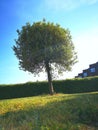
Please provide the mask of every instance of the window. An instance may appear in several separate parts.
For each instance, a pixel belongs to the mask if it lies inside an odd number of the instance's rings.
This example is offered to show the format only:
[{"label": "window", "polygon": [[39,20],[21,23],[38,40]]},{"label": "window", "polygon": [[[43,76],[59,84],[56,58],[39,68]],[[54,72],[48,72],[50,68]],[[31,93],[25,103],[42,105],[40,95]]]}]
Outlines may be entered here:
[{"label": "window", "polygon": [[95,68],[91,68],[90,70],[92,73],[95,72]]},{"label": "window", "polygon": [[86,72],[82,74],[84,75],[82,76],[87,77],[87,73]]}]

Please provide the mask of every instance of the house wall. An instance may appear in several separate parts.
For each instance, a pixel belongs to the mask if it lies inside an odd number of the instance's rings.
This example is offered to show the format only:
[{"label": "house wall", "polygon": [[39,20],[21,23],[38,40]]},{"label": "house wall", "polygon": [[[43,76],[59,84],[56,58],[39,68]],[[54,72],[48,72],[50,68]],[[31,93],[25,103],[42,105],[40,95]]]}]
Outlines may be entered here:
[{"label": "house wall", "polygon": [[89,68],[84,70],[82,71],[84,72],[77,74],[79,75],[74,78],[80,78],[78,77],[82,78],[92,76],[98,76],[98,62],[97,62],[94,64],[89,65]]}]

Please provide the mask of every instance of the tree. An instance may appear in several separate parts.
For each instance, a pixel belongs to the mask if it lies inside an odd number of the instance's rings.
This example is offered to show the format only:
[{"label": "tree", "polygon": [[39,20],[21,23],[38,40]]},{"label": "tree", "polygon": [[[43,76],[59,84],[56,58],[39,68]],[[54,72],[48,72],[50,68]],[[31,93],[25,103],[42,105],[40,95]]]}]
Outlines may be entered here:
[{"label": "tree", "polygon": [[31,26],[28,22],[25,26],[23,26],[21,30],[17,30],[18,36],[19,37],[15,40],[16,44],[16,45],[13,46],[13,51],[14,49],[15,54],[19,60],[19,62],[20,68],[24,70],[24,71],[28,71],[34,74],[38,74],[38,73],[43,71],[44,68],[47,74],[49,86],[50,94],[53,94],[54,92],[53,86],[52,83],[52,77],[54,73],[55,69],[58,70],[58,73],[61,73],[68,70],[69,71],[70,71],[72,66],[76,61],[77,57],[72,40],[72,38],[68,29],[63,29],[65,28],[60,27],[60,25],[48,22],[47,22],[44,20],[39,22],[33,23]]}]

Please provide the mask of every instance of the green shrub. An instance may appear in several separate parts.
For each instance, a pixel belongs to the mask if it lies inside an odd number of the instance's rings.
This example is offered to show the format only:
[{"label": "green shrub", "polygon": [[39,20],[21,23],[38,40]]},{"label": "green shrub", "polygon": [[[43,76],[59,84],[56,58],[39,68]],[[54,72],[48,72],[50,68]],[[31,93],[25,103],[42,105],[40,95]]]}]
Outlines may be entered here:
[{"label": "green shrub", "polygon": [[37,82],[31,83],[33,82],[29,82],[24,84],[8,85],[0,85],[0,99],[7,99],[14,98],[27,97],[39,95],[44,94],[48,94],[49,90],[48,91],[48,86],[47,82],[39,82],[35,83]]},{"label": "green shrub", "polygon": [[[39,95],[45,94],[49,94],[49,90],[48,83],[46,82],[27,82],[29,83],[21,84],[17,84],[13,85],[15,84],[9,85],[0,85],[0,99],[19,98],[22,97],[27,97]],[[98,91],[98,77],[88,77],[90,78],[76,79],[70,79],[57,81],[53,81],[53,83],[54,89],[56,93],[66,93],[64,94],[78,93],[91,92]]]},{"label": "green shrub", "polygon": [[87,78],[83,78],[71,79],[59,81],[54,81],[54,85],[56,93],[57,92],[66,93],[70,94],[71,93],[76,93],[91,92],[98,91],[98,77],[89,77]]}]

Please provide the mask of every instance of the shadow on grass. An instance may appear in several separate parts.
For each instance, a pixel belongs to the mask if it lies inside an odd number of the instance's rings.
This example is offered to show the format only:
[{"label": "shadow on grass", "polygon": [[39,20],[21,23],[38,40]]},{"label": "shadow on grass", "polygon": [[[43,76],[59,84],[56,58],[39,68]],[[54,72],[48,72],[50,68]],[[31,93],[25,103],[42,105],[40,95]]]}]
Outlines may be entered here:
[{"label": "shadow on grass", "polygon": [[47,103],[46,105],[41,106],[41,104],[39,104],[36,106],[31,106],[23,110],[13,112],[13,111],[8,112],[3,115],[0,115],[0,124],[2,128],[6,128],[3,130],[8,130],[17,128],[19,130],[23,129],[26,130],[26,128],[30,130],[32,129],[37,130],[59,130],[81,130],[78,128],[82,127],[86,128],[82,130],[88,130],[87,127],[88,126],[92,127],[95,130],[97,130],[98,128],[98,94],[91,94],[85,95],[87,94],[82,94],[80,95],[73,95],[68,99],[64,96],[61,97],[61,100],[59,100]]}]

